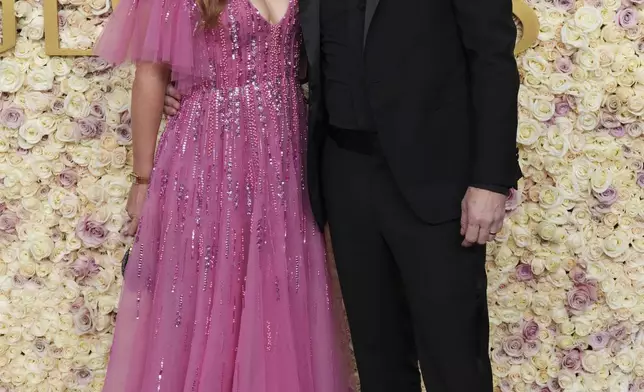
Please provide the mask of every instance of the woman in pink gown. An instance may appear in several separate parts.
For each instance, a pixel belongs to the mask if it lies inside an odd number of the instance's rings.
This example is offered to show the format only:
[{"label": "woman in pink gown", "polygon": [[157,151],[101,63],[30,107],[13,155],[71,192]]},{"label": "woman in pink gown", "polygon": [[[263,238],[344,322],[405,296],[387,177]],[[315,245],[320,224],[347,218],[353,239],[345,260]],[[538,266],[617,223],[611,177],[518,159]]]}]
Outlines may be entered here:
[{"label": "woman in pink gown", "polygon": [[[96,47],[96,53],[112,63],[137,62],[137,74],[133,89],[134,172],[139,178],[130,195],[130,202],[143,198],[137,234],[127,265],[104,392],[349,392],[344,351],[348,344],[341,341],[325,258],[323,235],[316,229],[307,200],[303,172],[307,109],[298,78],[301,39],[297,0],[290,0],[285,15],[276,23],[269,22],[249,0],[228,0],[215,27],[204,27],[195,0],[121,0]],[[169,120],[154,155],[154,139],[160,120],[167,77],[171,78],[183,93],[181,112]]]}]

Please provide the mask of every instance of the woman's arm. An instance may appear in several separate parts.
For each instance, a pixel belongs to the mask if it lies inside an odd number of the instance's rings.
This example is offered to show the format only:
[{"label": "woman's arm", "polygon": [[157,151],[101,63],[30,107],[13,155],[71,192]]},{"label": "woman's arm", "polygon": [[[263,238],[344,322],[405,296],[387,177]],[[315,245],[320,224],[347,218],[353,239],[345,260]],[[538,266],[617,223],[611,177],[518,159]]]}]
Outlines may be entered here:
[{"label": "woman's arm", "polygon": [[148,179],[152,171],[158,133],[161,122],[166,87],[169,77],[169,70],[167,66],[156,63],[139,63],[136,67],[136,72],[133,85],[131,111],[132,122],[134,162],[133,172],[138,178]]},{"label": "woman's arm", "polygon": [[137,230],[144,203],[146,198],[149,178],[152,172],[158,132],[160,126],[166,87],[169,76],[169,70],[166,66],[154,63],[138,63],[133,88],[131,108],[134,158],[133,171],[137,179],[130,189],[126,209],[130,219],[124,233],[133,237]]}]

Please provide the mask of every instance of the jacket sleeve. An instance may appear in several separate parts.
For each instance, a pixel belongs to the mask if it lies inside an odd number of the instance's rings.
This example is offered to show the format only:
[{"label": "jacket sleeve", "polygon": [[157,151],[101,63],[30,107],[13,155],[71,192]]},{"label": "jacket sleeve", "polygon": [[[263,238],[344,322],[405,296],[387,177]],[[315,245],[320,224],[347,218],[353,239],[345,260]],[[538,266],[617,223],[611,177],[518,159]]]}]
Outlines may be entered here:
[{"label": "jacket sleeve", "polygon": [[512,0],[452,0],[459,29],[468,64],[470,76],[471,108],[473,112],[472,124],[473,142],[472,150],[475,156],[472,162],[472,184],[509,188],[515,187],[519,175],[516,139],[517,119],[518,115],[517,100],[519,85],[519,77],[514,52],[517,34],[512,15]]}]

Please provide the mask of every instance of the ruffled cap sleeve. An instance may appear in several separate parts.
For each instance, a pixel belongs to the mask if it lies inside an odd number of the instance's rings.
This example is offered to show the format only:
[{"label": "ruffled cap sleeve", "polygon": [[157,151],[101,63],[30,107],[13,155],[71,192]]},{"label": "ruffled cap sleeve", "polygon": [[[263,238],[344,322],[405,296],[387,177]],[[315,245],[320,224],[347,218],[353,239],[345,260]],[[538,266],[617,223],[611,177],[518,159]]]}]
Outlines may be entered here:
[{"label": "ruffled cap sleeve", "polygon": [[186,90],[195,85],[215,78],[211,74],[204,30],[200,24],[201,19],[198,8],[194,0],[121,0],[107,22],[95,46],[94,53],[112,64],[121,64],[127,62],[151,62],[168,64],[172,71],[172,79],[181,90]]}]

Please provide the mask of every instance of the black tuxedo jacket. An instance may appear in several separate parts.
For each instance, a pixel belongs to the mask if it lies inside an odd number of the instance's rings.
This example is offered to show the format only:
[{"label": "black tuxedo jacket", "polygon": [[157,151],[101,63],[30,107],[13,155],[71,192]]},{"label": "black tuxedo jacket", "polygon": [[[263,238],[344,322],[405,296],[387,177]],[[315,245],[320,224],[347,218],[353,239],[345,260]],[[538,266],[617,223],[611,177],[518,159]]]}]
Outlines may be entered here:
[{"label": "black tuxedo jacket", "polygon": [[[511,0],[367,0],[365,15],[364,56],[368,98],[373,110],[375,126],[386,158],[401,191],[410,206],[421,219],[434,225],[460,217],[462,198],[468,186],[476,184],[494,187],[514,187],[520,175],[516,146],[518,74],[513,52],[516,39],[516,29],[513,21]],[[326,137],[320,69],[320,0],[300,0],[300,18],[309,65],[310,115],[307,178],[312,207],[318,224],[324,225],[325,217],[320,170],[321,153]]]}]

